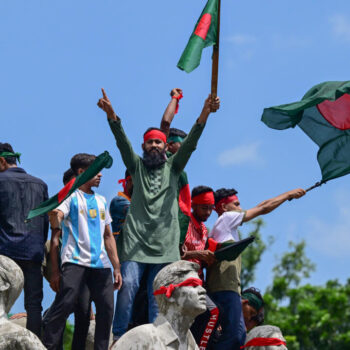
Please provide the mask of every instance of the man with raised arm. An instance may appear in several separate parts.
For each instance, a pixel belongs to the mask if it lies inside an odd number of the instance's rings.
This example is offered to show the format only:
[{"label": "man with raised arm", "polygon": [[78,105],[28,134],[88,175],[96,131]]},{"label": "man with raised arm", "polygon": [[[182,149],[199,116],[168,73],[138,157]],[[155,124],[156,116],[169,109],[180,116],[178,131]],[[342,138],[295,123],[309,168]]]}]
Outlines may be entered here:
[{"label": "man with raised arm", "polygon": [[[166,134],[168,147],[167,156],[170,157],[178,151],[187,134],[182,130],[170,127],[175,115],[178,111],[179,107],[179,101],[183,96],[182,90],[178,88],[173,88],[170,93],[171,99],[163,115],[160,125],[161,130]],[[178,216],[180,228],[180,246],[184,243],[185,238],[190,221],[191,211],[191,193],[186,172],[183,170],[178,180],[179,204],[179,211]]]},{"label": "man with raised arm", "polygon": [[155,276],[165,264],[179,260],[179,240],[180,232],[178,218],[178,179],[196,146],[210,113],[218,109],[220,102],[218,97],[213,102],[210,96],[206,99],[201,113],[181,147],[174,156],[167,158],[165,153],[167,149],[166,136],[159,128],[150,128],[145,132],[142,147],[144,152],[143,157],[136,155],[121,125],[121,120],[116,114],[104,90],[102,89],[103,97],[98,102],[98,106],[106,112],[108,121],[115,138],[123,160],[132,178],[134,187],[133,198],[123,229],[120,255],[122,266],[123,285],[118,294],[117,303],[117,328],[116,339],[125,333],[131,317],[133,302],[142,276],[146,268],[149,272],[147,286],[149,301],[149,321],[153,322],[157,316],[158,310],[153,294],[152,285]]},{"label": "man with raised arm", "polygon": [[[211,299],[219,306],[220,311],[219,322],[222,328],[222,334],[218,342],[212,347],[216,350],[239,350],[244,343],[246,334],[246,329],[244,323],[240,293],[241,293],[240,283],[241,261],[240,256],[233,261],[219,261],[212,264],[207,271],[207,289]],[[209,234],[214,240],[220,243],[227,241],[239,241],[238,227],[244,223],[249,221],[260,215],[268,214],[288,200],[300,198],[307,193],[302,189],[297,189],[289,191],[271,199],[266,200],[262,202],[255,207],[247,210],[242,210],[237,194],[238,192],[234,189],[221,188],[215,192],[215,209],[218,215],[218,218]]]}]

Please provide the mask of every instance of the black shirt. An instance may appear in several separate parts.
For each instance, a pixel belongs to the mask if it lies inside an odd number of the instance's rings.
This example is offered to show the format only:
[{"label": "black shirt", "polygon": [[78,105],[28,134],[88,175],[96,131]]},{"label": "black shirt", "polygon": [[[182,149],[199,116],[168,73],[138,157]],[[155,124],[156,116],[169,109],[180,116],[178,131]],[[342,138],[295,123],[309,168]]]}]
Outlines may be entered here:
[{"label": "black shirt", "polygon": [[41,262],[43,258],[44,248],[48,233],[48,215],[39,216],[26,223],[25,220],[30,210],[35,208],[44,201],[48,199],[48,194],[47,185],[41,180],[28,174],[22,168],[16,167],[12,167],[3,172],[0,172],[0,254],[7,256],[13,259],[34,261]]}]

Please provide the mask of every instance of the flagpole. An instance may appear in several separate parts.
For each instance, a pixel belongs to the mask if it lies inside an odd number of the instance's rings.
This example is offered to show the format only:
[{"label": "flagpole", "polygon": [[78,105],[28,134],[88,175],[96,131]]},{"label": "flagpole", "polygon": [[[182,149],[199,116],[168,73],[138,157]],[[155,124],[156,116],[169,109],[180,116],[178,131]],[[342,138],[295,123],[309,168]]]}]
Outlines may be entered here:
[{"label": "flagpole", "polygon": [[217,96],[218,76],[219,55],[219,51],[220,31],[220,16],[221,0],[218,0],[218,7],[217,28],[217,40],[216,45],[213,46],[212,67],[211,91],[212,99],[215,99]]},{"label": "flagpole", "polygon": [[[326,184],[326,181],[320,180],[322,181],[317,182],[312,186],[306,189],[305,188],[305,192],[308,192],[316,188],[322,186],[320,185]],[[289,199],[289,201],[293,200],[293,198],[291,199]]]}]

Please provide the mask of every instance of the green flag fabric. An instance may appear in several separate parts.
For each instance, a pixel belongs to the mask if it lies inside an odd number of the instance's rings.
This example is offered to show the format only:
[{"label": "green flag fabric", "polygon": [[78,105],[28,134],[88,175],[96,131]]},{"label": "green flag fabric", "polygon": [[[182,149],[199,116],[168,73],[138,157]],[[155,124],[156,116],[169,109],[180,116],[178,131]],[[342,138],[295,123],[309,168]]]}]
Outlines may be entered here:
[{"label": "green flag fabric", "polygon": [[110,168],[113,163],[113,159],[106,150],[96,158],[93,163],[89,166],[87,170],[80,175],[68,182],[66,186],[57,194],[46,201],[36,208],[30,211],[26,220],[30,220],[35,217],[46,213],[53,210],[57,207],[66,199],[77,189],[95,176],[104,168]]},{"label": "green flag fabric", "polygon": [[262,120],[268,127],[280,130],[298,126],[319,146],[317,157],[322,173],[322,183],[335,178],[350,174],[350,81],[332,81],[319,84],[311,88],[304,96],[301,101],[268,108],[264,109]]},{"label": "green flag fabric", "polygon": [[236,259],[255,239],[254,235],[247,238],[236,242],[233,242],[229,241],[221,243],[220,248],[216,249],[214,253],[215,257],[218,261],[232,261]]},{"label": "green flag fabric", "polygon": [[203,49],[206,47],[215,45],[217,40],[218,6],[219,0],[208,0],[208,1],[203,11],[196,24],[195,28],[183,53],[177,65],[178,68],[185,71],[189,73],[199,66]]}]

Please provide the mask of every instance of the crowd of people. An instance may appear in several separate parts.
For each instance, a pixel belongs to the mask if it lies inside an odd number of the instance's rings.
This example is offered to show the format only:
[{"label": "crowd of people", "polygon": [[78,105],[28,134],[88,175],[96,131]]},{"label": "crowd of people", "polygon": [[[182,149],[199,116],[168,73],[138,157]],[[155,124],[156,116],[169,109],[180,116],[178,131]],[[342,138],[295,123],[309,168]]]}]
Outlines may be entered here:
[{"label": "crowd of people", "polygon": [[[198,273],[207,291],[206,301],[207,311],[197,317],[191,329],[199,349],[238,349],[245,344],[247,332],[264,321],[264,302],[259,290],[252,287],[241,292],[240,274],[241,270],[241,259],[218,261],[215,256],[215,246],[240,240],[238,229],[242,224],[274,210],[287,200],[302,197],[306,192],[302,189],[292,190],[260,203],[254,208],[243,211],[235,189],[221,188],[215,191],[207,186],[195,186],[191,192],[184,169],[196,147],[211,112],[216,112],[220,106],[220,100],[209,95],[198,118],[189,133],[170,127],[183,94],[181,89],[173,89],[159,128],[151,127],[143,134],[143,157],[136,154],[123,129],[120,117],[116,114],[104,89],[97,104],[106,114],[107,120],[126,168],[125,177],[118,182],[124,187],[108,206],[106,199],[92,189],[99,186],[101,179],[100,173],[84,184],[48,215],[42,215],[25,222],[29,211],[48,199],[48,187],[43,181],[26,173],[18,164],[20,157],[8,143],[0,143],[0,253],[14,260],[24,273],[24,301],[27,314],[27,328],[41,339],[47,349],[60,349],[67,318],[74,312],[75,324],[72,349],[79,350],[84,349],[92,311],[91,302],[96,306],[95,349],[108,350],[111,326],[114,344],[133,326],[154,322],[159,312],[152,285],[156,275],[168,264],[182,259],[199,264]],[[72,157],[70,167],[63,175],[64,184],[83,173],[95,160],[95,155],[80,153]],[[45,267],[51,288],[56,292],[55,300],[42,318],[43,283],[42,268],[46,243]],[[218,217],[213,227],[209,232],[205,224],[214,210]],[[47,244],[49,226],[51,227],[51,241]],[[114,305],[114,290],[118,290],[116,301]]]}]

